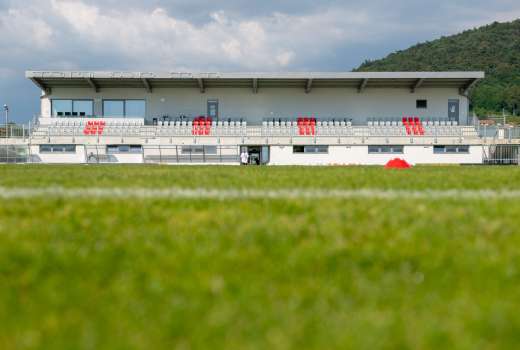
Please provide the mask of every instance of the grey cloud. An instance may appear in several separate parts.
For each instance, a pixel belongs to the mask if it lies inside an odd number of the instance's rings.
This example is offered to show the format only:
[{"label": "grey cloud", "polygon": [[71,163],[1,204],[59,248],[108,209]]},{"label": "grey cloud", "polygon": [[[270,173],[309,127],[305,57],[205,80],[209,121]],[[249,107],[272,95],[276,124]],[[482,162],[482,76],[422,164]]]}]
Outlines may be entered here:
[{"label": "grey cloud", "polygon": [[0,104],[9,103],[14,117],[20,121],[26,121],[38,111],[38,90],[23,78],[25,69],[51,69],[192,70],[196,71],[299,70],[343,71],[352,69],[368,58],[379,58],[396,49],[403,49],[419,41],[429,40],[496,20],[503,21],[520,17],[520,2],[507,0],[487,1],[480,0],[448,1],[385,0],[318,1],[302,0],[281,1],[267,0],[263,1],[155,0],[128,0],[124,2],[113,0],[28,0],[24,1],[0,0],[0,28],[3,36],[0,41]]}]

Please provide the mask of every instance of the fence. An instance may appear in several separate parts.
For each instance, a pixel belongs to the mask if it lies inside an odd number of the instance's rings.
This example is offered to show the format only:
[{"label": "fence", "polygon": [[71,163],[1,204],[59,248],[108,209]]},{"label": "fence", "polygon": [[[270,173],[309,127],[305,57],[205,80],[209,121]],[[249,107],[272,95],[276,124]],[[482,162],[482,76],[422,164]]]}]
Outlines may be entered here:
[{"label": "fence", "polygon": [[519,154],[520,145],[508,144],[493,144],[495,145],[484,146],[484,156],[483,163],[489,165],[520,165],[520,152]]},{"label": "fence", "polygon": [[134,163],[139,157],[139,162],[147,164],[237,164],[239,161],[239,146],[203,145],[143,145],[134,152],[113,154],[107,153],[107,149],[106,145],[84,145],[86,162],[99,164],[104,163],[121,163],[120,157],[129,156],[133,157]]},{"label": "fence", "polygon": [[30,126],[13,124],[8,124],[7,127],[5,124],[1,125],[0,126],[0,138],[29,138],[31,134],[32,130]]},{"label": "fence", "polygon": [[29,147],[26,145],[0,145],[0,163],[26,163],[30,162]]},{"label": "fence", "polygon": [[148,145],[143,148],[143,159],[144,163],[179,164],[201,163],[220,164],[239,163],[239,146],[194,145],[186,146],[164,145]]}]

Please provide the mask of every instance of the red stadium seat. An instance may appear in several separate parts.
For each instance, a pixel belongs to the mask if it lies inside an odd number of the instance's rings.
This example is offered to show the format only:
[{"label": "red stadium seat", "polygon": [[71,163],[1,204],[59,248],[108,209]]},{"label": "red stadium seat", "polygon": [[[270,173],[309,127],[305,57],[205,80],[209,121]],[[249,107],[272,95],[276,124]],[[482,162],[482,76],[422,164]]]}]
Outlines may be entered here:
[{"label": "red stadium seat", "polygon": [[210,135],[211,131],[211,126],[212,122],[210,117],[209,117],[207,118],[206,118],[205,122],[204,135]]},{"label": "red stadium seat", "polygon": [[310,119],[306,117],[305,116],[303,120],[304,128],[304,133],[306,136],[310,135]]},{"label": "red stadium seat", "polygon": [[417,126],[418,135],[419,135],[423,136],[425,132],[422,122],[419,117],[415,117],[415,122]]},{"label": "red stadium seat", "polygon": [[412,130],[410,125],[409,122],[409,118],[407,117],[403,117],[402,120],[403,124],[405,127],[407,135],[411,135],[412,134]]},{"label": "red stadium seat", "polygon": [[312,117],[310,121],[311,135],[315,135],[316,133],[316,118]]},{"label": "red stadium seat", "polygon": [[300,136],[304,135],[305,133],[304,125],[304,121],[303,118],[299,117],[297,120],[298,132]]}]

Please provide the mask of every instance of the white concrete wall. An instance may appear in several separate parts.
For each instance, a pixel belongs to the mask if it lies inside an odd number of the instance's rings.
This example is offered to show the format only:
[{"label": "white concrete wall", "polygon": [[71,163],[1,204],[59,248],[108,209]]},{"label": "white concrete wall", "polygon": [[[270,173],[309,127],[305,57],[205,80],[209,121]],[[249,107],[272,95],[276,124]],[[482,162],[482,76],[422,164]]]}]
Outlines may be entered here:
[{"label": "white concrete wall", "polygon": [[76,145],[76,153],[40,153],[39,149],[39,145],[33,145],[30,150],[32,155],[38,156],[42,163],[57,164],[72,164],[85,163],[85,156],[84,147],[81,145]]},{"label": "white concrete wall", "polygon": [[[102,99],[145,99],[147,103],[147,117],[158,117],[164,115],[175,117],[184,114],[192,117],[207,114],[207,99],[218,99],[220,118],[244,118],[251,124],[270,117],[295,118],[301,115],[314,115],[319,118],[350,118],[359,123],[365,123],[367,118],[377,118],[400,117],[404,115],[415,115],[425,118],[429,117],[446,118],[448,113],[448,99],[460,99],[460,118],[463,123],[467,120],[468,103],[467,98],[460,96],[456,88],[430,88],[418,89],[416,93],[410,93],[410,89],[370,88],[359,94],[355,88],[315,88],[307,95],[302,88],[260,88],[257,94],[253,94],[250,88],[208,88],[204,94],[195,88],[155,88],[151,94],[142,89],[125,88],[121,89],[111,88],[103,89],[98,93],[86,88],[54,88],[51,95],[41,99],[41,114],[50,117],[50,99],[70,98],[93,99],[95,115],[102,115]],[[416,99],[428,99],[428,109],[416,109]]]},{"label": "white concrete wall", "polygon": [[116,154],[110,154],[111,158],[113,156],[117,161],[117,163],[128,164],[136,164],[143,163],[143,158],[142,154],[131,154],[120,153]]},{"label": "white concrete wall", "polygon": [[[354,145],[350,146],[342,145],[337,145],[329,146],[329,152],[326,154],[303,154],[293,153],[293,145],[278,145],[270,147],[270,165],[384,165],[390,160],[396,158],[400,158],[405,160],[412,165],[423,164],[478,164],[482,163],[483,157],[483,147],[479,145],[470,146],[470,152],[467,154],[433,154],[433,146],[415,145],[404,145],[404,154],[368,154],[368,145]],[[43,153],[39,153],[39,146],[33,145],[31,148],[31,154],[39,156],[43,163],[84,163],[86,158],[85,155],[85,148],[81,145],[77,145],[75,154]],[[142,163],[143,159],[142,154],[112,154],[109,156],[117,159],[117,163]],[[165,155],[170,152],[164,152]]]},{"label": "white concrete wall", "polygon": [[293,146],[270,146],[270,165],[384,165],[390,160],[396,158],[400,158],[405,160],[412,165],[421,164],[482,164],[483,150],[481,145],[471,146],[469,154],[433,154],[433,146],[411,145],[404,146],[404,154],[368,154],[368,145],[352,146],[338,145],[336,146],[329,146],[329,150],[328,154],[293,154]]}]

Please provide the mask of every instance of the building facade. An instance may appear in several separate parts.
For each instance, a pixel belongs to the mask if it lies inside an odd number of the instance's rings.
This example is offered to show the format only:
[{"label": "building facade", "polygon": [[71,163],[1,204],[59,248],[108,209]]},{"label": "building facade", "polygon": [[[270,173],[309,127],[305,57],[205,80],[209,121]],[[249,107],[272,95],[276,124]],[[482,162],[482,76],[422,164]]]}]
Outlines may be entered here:
[{"label": "building facade", "polygon": [[382,164],[393,158],[402,158],[413,164],[451,163],[470,164],[482,163],[482,142],[475,130],[469,111],[468,91],[485,75],[481,72],[282,73],[278,74],[248,73],[165,73],[28,71],[25,75],[41,89],[41,108],[37,127],[31,137],[31,155],[42,162],[75,163],[93,162],[134,163],[143,162],[181,164],[188,163],[239,164],[240,153],[248,152],[251,164],[289,165]]}]

